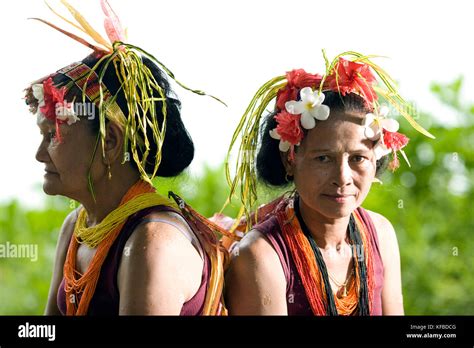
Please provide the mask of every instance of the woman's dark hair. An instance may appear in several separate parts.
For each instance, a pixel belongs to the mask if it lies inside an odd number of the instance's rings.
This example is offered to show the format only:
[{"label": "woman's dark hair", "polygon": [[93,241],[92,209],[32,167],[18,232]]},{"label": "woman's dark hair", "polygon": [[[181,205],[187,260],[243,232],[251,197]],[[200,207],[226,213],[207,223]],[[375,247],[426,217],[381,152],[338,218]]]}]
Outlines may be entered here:
[{"label": "woman's dark hair", "polygon": [[[148,58],[142,57],[143,64],[148,67],[159,85],[163,90],[166,96],[166,127],[165,138],[161,149],[162,153],[161,160],[157,173],[158,176],[165,177],[170,177],[177,176],[189,166],[194,157],[194,145],[190,135],[184,125],[182,121],[180,112],[181,108],[181,103],[173,91],[167,79],[162,71]],[[113,64],[109,64],[104,75],[103,82],[107,88],[113,95],[118,92],[116,102],[121,109],[125,116],[129,113],[124,93],[120,89],[120,83],[117,77]],[[146,174],[152,174],[155,166],[155,157],[157,150],[157,145],[154,140],[152,128],[148,127],[147,132],[150,148],[145,168]],[[67,94],[67,99],[70,100],[74,99],[82,101],[82,92],[74,85],[69,90]],[[163,122],[162,101],[156,101],[155,106],[157,121],[160,126]],[[69,78],[62,74],[58,74],[53,77],[54,85],[63,85],[70,82]],[[88,121],[94,134],[98,134],[99,130],[99,117],[93,117]],[[98,62],[98,58],[92,54],[81,61],[88,66],[92,67]],[[130,154],[130,161],[132,166],[138,170],[137,165]],[[137,148],[140,158],[143,153],[140,148]],[[157,91],[154,91],[156,98],[161,98]],[[98,115],[98,109],[94,106],[95,115]],[[127,150],[131,155],[130,144]],[[99,65],[97,72],[103,67]]]},{"label": "woman's dark hair", "polygon": [[[276,186],[288,186],[292,180],[292,177],[288,177],[282,162],[279,147],[279,140],[273,139],[269,134],[272,129],[276,128],[277,123],[274,117],[278,111],[276,111],[266,116],[261,126],[260,132],[261,134],[259,147],[256,162],[256,166],[258,178],[267,185]],[[332,111],[354,112],[367,113],[372,111],[366,105],[363,98],[355,94],[350,93],[343,96],[336,92],[328,91],[323,93],[326,95],[323,104],[329,106]],[[379,177],[387,167],[388,163],[388,156],[385,156],[376,162],[376,176]],[[295,151],[298,151],[296,146]]]}]

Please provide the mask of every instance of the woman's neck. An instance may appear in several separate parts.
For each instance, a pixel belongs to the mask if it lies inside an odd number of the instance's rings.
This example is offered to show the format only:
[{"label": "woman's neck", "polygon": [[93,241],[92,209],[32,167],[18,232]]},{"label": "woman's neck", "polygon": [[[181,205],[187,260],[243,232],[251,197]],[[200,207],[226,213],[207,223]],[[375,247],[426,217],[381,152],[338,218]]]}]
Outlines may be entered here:
[{"label": "woman's neck", "polygon": [[298,202],[301,216],[319,248],[324,249],[340,248],[340,246],[344,244],[347,238],[347,230],[350,218],[349,216],[338,218],[329,218],[321,214],[308,206],[299,197]]},{"label": "woman's neck", "polygon": [[90,227],[99,224],[105,217],[119,206],[124,196],[127,192],[139,179],[139,175],[135,173],[125,174],[126,173],[113,176],[110,180],[107,178],[94,185],[95,202],[90,192],[79,202],[83,205],[87,213],[88,219],[86,224]]}]

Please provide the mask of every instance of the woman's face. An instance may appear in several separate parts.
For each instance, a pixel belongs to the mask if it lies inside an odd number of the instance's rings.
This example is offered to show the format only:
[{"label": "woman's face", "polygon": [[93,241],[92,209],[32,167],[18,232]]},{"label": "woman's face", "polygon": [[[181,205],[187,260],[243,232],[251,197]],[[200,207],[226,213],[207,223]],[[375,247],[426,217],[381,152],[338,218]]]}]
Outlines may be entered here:
[{"label": "woman's face", "polygon": [[[43,185],[43,189],[46,194],[53,195],[61,195],[76,199],[82,197],[88,190],[87,177],[94,148],[96,139],[89,128],[88,120],[84,118],[77,122],[71,125],[63,124],[59,125],[62,140],[61,144],[58,140],[56,132],[55,123],[42,116],[37,116],[37,123],[41,133],[42,139],[36,154],[36,159],[45,165],[45,172]],[[97,158],[101,156],[95,156],[92,168],[92,173],[94,173],[94,167],[100,167]]]},{"label": "woman's face", "polygon": [[363,115],[356,113],[333,112],[326,121],[318,122],[315,128],[308,132],[297,151],[293,162],[289,163],[289,168],[294,177],[295,185],[303,204],[324,217],[334,219],[348,216],[358,207],[362,204],[369,191],[376,172],[376,159],[373,152],[373,142],[364,137],[364,128],[361,126]]}]

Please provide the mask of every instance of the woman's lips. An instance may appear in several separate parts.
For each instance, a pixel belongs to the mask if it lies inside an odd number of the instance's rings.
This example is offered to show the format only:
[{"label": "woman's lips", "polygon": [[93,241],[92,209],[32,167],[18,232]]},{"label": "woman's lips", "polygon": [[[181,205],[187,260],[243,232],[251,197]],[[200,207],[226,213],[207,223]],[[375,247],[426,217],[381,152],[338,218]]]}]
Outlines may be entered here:
[{"label": "woman's lips", "polygon": [[45,169],[45,175],[56,175],[59,173]]},{"label": "woman's lips", "polygon": [[346,203],[350,198],[354,196],[355,195],[349,194],[324,194],[321,196],[323,196],[328,199],[337,203]]}]

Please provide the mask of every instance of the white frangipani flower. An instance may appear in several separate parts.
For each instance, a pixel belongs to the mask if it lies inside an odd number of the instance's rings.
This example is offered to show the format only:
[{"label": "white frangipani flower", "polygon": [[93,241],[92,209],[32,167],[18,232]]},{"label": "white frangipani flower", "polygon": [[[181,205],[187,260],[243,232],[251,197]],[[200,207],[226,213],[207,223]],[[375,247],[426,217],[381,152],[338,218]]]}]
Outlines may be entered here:
[{"label": "white frangipani flower", "polygon": [[281,136],[280,136],[275,127],[275,129],[270,130],[269,134],[273,139],[280,140],[279,146],[279,150],[282,152],[286,152],[290,149],[291,145],[291,143],[287,141],[281,140]]},{"label": "white frangipani flower", "polygon": [[300,101],[289,101],[285,103],[286,110],[291,114],[297,115],[301,114],[301,123],[302,127],[309,130],[315,127],[316,123],[315,119],[323,121],[328,118],[330,111],[329,107],[322,104],[325,98],[324,93],[319,94],[319,91],[313,91],[310,87],[306,87],[300,90]]},{"label": "white frangipani flower", "polygon": [[399,128],[399,123],[394,119],[385,118],[388,114],[389,110],[387,106],[381,106],[378,112],[374,113],[367,113],[364,119],[362,124],[365,128],[364,133],[367,138],[374,141],[379,139],[384,129],[390,132],[396,132]]},{"label": "white frangipani flower", "polygon": [[41,84],[33,84],[32,87],[33,96],[38,100],[38,109],[41,107],[45,106],[44,97],[44,92],[43,85]]}]

